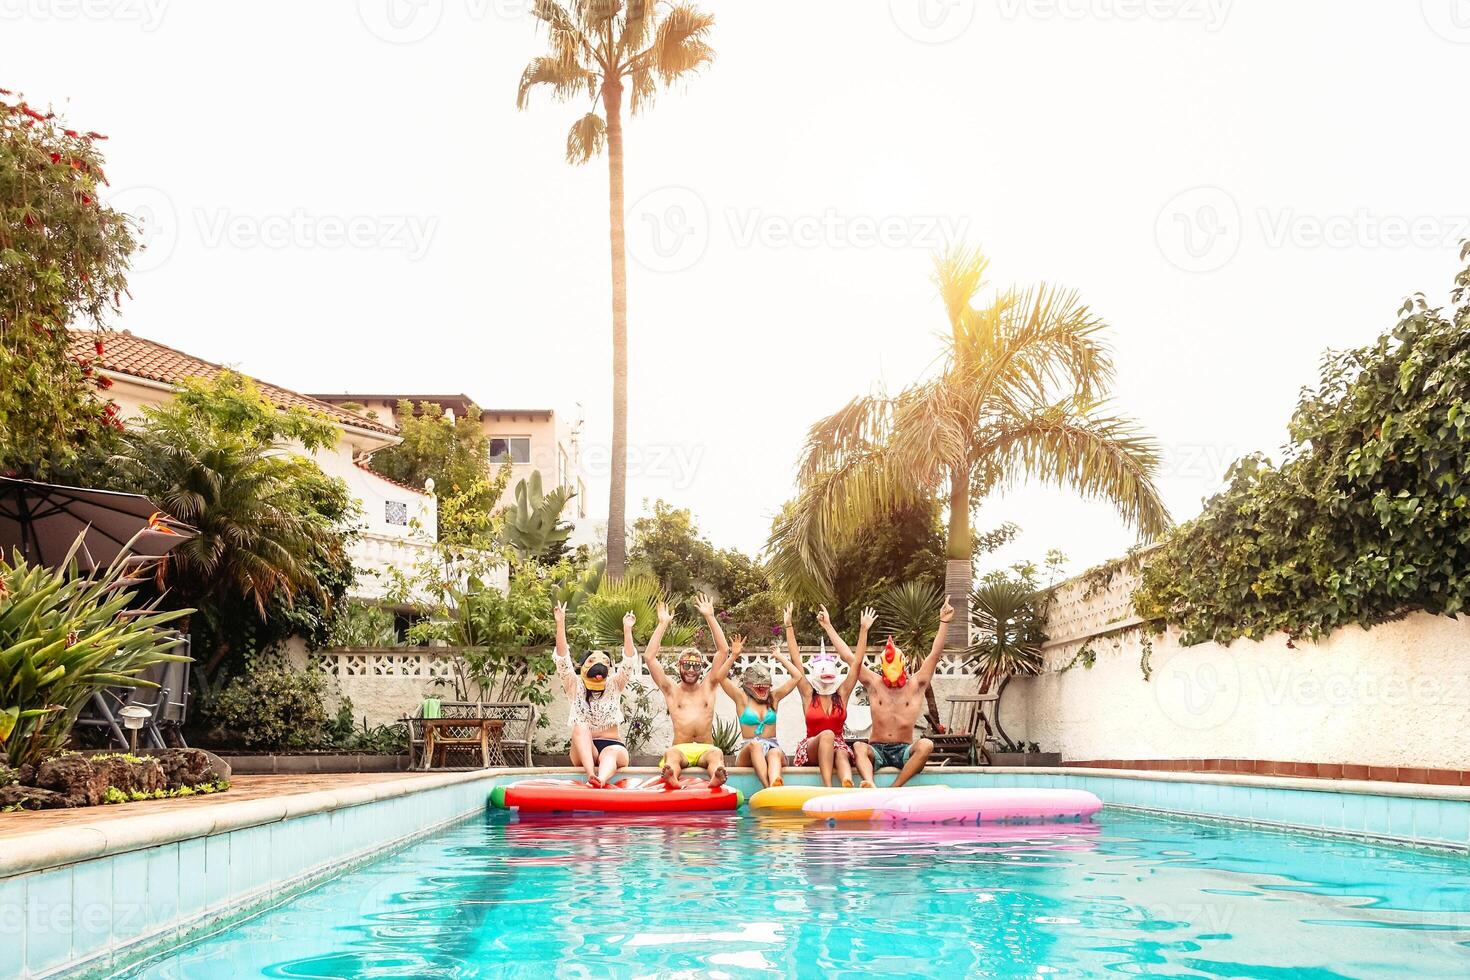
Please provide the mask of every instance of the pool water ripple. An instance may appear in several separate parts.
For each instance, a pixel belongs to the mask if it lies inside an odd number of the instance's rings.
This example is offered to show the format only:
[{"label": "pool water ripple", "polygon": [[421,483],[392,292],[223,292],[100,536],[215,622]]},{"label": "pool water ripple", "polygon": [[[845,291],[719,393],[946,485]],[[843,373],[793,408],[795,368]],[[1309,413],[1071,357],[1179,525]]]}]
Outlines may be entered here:
[{"label": "pool water ripple", "polygon": [[938,977],[1063,975],[1273,977],[1470,976],[1470,857],[1110,811],[1095,826],[889,829],[826,826],[798,820],[721,814],[635,818],[519,818],[499,812],[470,820],[339,877],[227,931],[142,964],[127,976],[143,978],[529,977],[599,976],[857,977],[879,973]]}]

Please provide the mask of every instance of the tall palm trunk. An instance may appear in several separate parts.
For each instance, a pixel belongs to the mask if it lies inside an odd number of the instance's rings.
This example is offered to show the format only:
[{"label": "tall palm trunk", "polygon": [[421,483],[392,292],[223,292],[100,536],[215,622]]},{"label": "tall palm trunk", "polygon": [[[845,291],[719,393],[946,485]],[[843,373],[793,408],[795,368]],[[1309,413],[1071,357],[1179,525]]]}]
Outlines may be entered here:
[{"label": "tall palm trunk", "polygon": [[972,554],[973,546],[969,507],[970,476],[964,468],[957,468],[951,476],[950,512],[946,546],[945,591],[955,611],[954,621],[947,636],[947,647],[962,648],[968,646],[971,614],[970,598],[973,576]]},{"label": "tall palm trunk", "polygon": [[608,513],[606,575],[615,581],[623,577],[626,559],[625,515],[626,501],[627,432],[627,279],[626,272],[623,135],[621,121],[622,86],[620,79],[613,77],[606,82],[602,91],[606,120],[606,133],[609,167],[609,199],[613,329],[612,344],[613,389],[610,491]]}]

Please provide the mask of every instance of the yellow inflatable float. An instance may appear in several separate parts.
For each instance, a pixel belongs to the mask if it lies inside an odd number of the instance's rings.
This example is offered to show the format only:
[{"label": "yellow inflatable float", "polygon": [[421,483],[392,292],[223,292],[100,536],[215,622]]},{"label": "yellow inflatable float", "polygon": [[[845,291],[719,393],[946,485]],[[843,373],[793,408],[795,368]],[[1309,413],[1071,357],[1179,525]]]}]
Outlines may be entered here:
[{"label": "yellow inflatable float", "polygon": [[[821,797],[837,794],[872,791],[851,787],[835,787],[803,785],[784,785],[759,790],[748,799],[748,806],[753,810],[790,811],[800,811],[806,802]],[[927,785],[885,790],[889,793],[903,793],[911,789],[944,789],[944,786]]]}]

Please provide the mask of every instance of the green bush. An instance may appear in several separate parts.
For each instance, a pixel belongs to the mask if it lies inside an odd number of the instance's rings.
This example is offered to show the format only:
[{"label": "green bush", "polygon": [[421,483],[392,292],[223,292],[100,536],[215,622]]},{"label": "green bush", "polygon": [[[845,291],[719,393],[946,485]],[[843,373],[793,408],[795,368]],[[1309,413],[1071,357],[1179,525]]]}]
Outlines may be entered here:
[{"label": "green bush", "polygon": [[1318,386],[1302,393],[1290,425],[1290,442],[1280,467],[1257,455],[1235,463],[1227,489],[1209,501],[1200,517],[1177,528],[1147,562],[1133,603],[1146,620],[1180,625],[1183,644],[1261,637],[1279,630],[1293,637],[1315,637],[1352,622],[1367,628],[1416,609],[1451,616],[1464,610],[1470,589],[1470,271],[1461,272],[1448,315],[1417,296],[1404,303],[1397,326],[1371,346],[1326,356]]},{"label": "green bush", "polygon": [[224,736],[236,745],[252,749],[294,749],[315,748],[322,745],[329,720],[324,703],[325,679],[319,672],[295,670],[286,664],[255,664],[244,674],[233,679],[213,703],[212,717]]}]

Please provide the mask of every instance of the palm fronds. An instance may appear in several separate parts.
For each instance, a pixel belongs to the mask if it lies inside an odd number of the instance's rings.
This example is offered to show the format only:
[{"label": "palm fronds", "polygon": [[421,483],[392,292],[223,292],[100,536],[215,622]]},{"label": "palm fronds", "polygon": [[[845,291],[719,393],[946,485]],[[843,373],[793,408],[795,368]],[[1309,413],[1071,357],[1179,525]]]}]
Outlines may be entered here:
[{"label": "palm fronds", "polygon": [[907,651],[911,658],[922,658],[937,631],[938,613],[943,601],[942,591],[932,582],[908,581],[892,588],[878,600],[877,609],[879,616],[877,627],[886,632],[891,632],[896,643]]},{"label": "palm fronds", "polygon": [[982,690],[990,688],[1000,679],[1011,676],[1027,676],[1039,673],[1042,666],[1041,645],[1045,639],[1041,629],[1044,612],[1042,594],[1027,582],[1013,578],[985,581],[971,593],[971,619],[977,638],[968,651],[970,666],[980,669]]}]

